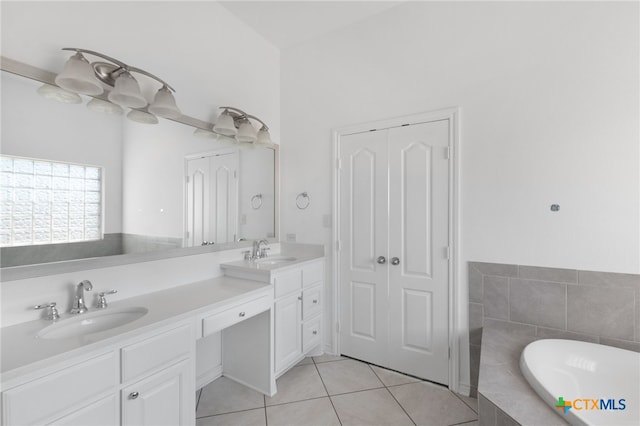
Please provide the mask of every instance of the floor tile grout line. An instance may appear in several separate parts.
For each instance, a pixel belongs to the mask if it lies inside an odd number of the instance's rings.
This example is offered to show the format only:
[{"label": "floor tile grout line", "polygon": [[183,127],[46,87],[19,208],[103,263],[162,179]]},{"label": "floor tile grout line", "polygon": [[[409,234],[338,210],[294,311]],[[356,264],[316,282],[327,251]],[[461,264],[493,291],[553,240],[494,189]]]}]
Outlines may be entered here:
[{"label": "floor tile grout line", "polygon": [[198,417],[196,416],[197,419],[224,415],[229,414],[233,414],[245,412],[262,409],[266,408],[267,407],[262,407],[258,406],[258,407],[244,409],[240,410],[232,411],[221,413],[211,414]]},{"label": "floor tile grout line", "polygon": [[385,389],[391,396],[396,402],[411,421],[414,425],[417,425],[417,422],[415,421],[414,420],[404,407],[387,387],[385,387]]},{"label": "floor tile grout line", "polygon": [[321,374],[316,363],[314,358],[314,365],[322,383],[324,388],[325,388],[325,392],[326,392],[335,414],[340,424],[340,426],[342,426],[342,422],[336,409],[332,399],[325,384]]},{"label": "floor tile grout line", "polygon": [[462,426],[467,425],[476,422],[480,421],[477,418],[476,420],[472,420],[463,422],[461,423],[456,423],[448,426]]},{"label": "floor tile grout line", "polygon": [[267,406],[266,401],[266,395],[263,395],[264,410],[265,426],[268,426]]},{"label": "floor tile grout line", "polygon": [[264,408],[276,407],[284,405],[302,402],[310,401],[329,397],[328,393],[327,395],[297,400],[288,401],[270,405],[269,405]]}]

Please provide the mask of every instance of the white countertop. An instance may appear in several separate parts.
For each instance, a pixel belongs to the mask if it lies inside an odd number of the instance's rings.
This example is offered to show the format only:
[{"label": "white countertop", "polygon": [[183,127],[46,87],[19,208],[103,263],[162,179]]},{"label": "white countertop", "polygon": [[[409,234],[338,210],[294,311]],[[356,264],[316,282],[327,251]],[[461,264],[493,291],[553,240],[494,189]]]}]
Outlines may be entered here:
[{"label": "white countertop", "polygon": [[223,270],[248,271],[256,275],[261,275],[266,277],[270,276],[273,271],[277,270],[278,272],[286,270],[291,268],[298,267],[303,264],[320,259],[323,257],[316,254],[307,254],[299,255],[295,253],[281,253],[263,259],[266,260],[282,257],[291,257],[296,259],[294,260],[273,264],[265,264],[258,261],[243,260],[219,264]]},{"label": "white countertop", "polygon": [[[144,307],[148,309],[148,313],[135,321],[116,328],[93,334],[60,339],[43,339],[36,336],[42,328],[52,325],[52,321],[42,319],[18,324],[0,329],[1,341],[1,365],[2,383],[38,368],[44,367],[64,359],[108,346],[122,339],[134,337],[138,334],[150,331],[155,328],[232,304],[236,300],[254,296],[273,295],[272,285],[262,282],[224,276],[126,299],[111,303],[106,310],[133,307]],[[67,313],[63,313],[58,323],[71,316]]]}]

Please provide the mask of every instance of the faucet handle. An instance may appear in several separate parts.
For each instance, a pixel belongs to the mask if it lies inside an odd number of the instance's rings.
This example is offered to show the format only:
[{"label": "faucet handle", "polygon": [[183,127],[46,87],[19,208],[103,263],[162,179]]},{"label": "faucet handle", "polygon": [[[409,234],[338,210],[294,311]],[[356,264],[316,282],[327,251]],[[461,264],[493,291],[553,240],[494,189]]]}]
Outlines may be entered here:
[{"label": "faucet handle", "polygon": [[48,302],[48,303],[36,305],[32,308],[37,310],[42,309],[48,309],[45,318],[48,320],[56,320],[60,318],[59,313],[56,307],[56,302]]},{"label": "faucet handle", "polygon": [[100,292],[98,295],[98,301],[96,305],[96,308],[101,309],[107,308],[108,304],[105,296],[109,294],[113,294],[117,293],[117,290],[113,289],[115,290],[109,290],[104,292]]},{"label": "faucet handle", "polygon": [[242,253],[244,256],[244,260],[251,260],[251,251],[249,250],[245,250],[247,251],[242,251]]},{"label": "faucet handle", "polygon": [[259,257],[262,258],[266,258],[267,256],[267,251],[271,249],[270,247],[262,247],[260,250]]}]

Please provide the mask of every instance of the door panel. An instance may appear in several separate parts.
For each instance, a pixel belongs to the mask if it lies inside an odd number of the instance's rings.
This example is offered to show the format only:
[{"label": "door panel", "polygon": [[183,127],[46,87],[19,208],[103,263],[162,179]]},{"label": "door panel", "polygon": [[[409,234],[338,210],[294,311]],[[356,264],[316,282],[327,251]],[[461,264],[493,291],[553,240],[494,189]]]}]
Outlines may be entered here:
[{"label": "door panel", "polygon": [[362,134],[349,135],[341,138],[341,153],[342,165],[340,184],[340,194],[341,210],[340,214],[341,254],[341,323],[344,327],[341,333],[341,353],[382,365],[388,362],[387,351],[387,264],[380,264],[375,261],[378,256],[387,256],[387,148],[385,132],[370,132]]},{"label": "door panel", "polygon": [[389,129],[389,178],[390,184],[389,255],[399,257],[399,265],[389,267],[389,305],[390,367],[414,375],[448,385],[448,288],[449,262],[446,254],[449,238],[448,210],[449,162],[446,154],[449,141],[449,120],[433,122]]}]

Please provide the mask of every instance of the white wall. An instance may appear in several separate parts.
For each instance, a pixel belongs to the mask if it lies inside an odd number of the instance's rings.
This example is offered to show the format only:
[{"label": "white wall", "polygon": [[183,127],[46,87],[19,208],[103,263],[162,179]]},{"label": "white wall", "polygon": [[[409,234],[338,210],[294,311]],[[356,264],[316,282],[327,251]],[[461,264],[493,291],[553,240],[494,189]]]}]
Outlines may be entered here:
[{"label": "white wall", "polygon": [[[324,243],[330,250],[331,230],[322,226],[322,215],[332,213],[331,177],[333,172],[331,128],[455,106],[461,107],[461,243],[460,340],[464,351],[466,327],[466,261],[481,261],[632,273],[640,272],[639,106],[638,101],[639,28],[637,3],[584,2],[407,2],[363,22],[282,52],[282,112],[283,132],[282,155],[282,235],[295,233],[299,242]],[[293,202],[296,193],[307,190],[313,200],[308,210],[298,211]],[[552,203],[562,206],[557,214],[549,211]]]},{"label": "white wall", "polygon": [[55,161],[69,162],[103,167],[105,210],[104,233],[118,233],[122,231],[122,118],[96,113],[79,104],[64,104],[41,97],[36,91],[42,84],[2,71],[2,144],[0,152],[4,154]]}]

